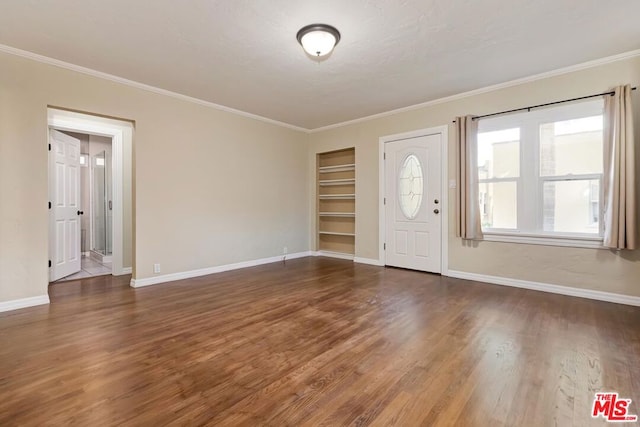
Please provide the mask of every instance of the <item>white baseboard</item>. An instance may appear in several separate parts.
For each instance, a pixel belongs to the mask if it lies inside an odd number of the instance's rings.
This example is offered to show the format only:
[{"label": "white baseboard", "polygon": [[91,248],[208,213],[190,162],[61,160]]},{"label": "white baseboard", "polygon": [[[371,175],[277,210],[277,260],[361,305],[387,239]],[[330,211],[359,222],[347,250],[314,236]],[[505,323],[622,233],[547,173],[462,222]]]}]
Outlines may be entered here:
[{"label": "white baseboard", "polygon": [[44,295],[8,301],[0,302],[0,312],[4,312],[23,308],[40,305],[46,304],[50,304],[49,296],[46,294]]},{"label": "white baseboard", "polygon": [[[169,274],[131,280],[130,286],[135,288],[153,285],[168,282],[202,276],[228,271],[256,266],[283,261],[284,255],[248,261],[212,267],[189,271]],[[287,260],[311,256],[313,252],[308,251],[304,252],[294,253],[286,255]]]},{"label": "white baseboard", "polygon": [[114,271],[112,271],[112,275],[115,276],[121,276],[125,275],[132,274],[132,267],[125,267],[120,271],[122,272],[116,273],[114,269]]},{"label": "white baseboard", "polygon": [[[289,254],[286,255],[286,260],[298,259],[299,258],[309,257],[313,255],[311,251],[303,251],[305,252],[301,252]],[[258,263],[254,265],[268,264],[267,263],[282,261],[284,256],[285,255],[281,255],[281,256],[272,257],[263,259],[264,260],[257,260]],[[275,260],[273,261],[267,261],[269,260]],[[265,261],[266,262],[261,262],[261,261]],[[245,267],[241,267],[239,268],[243,268]]]},{"label": "white baseboard", "polygon": [[590,299],[634,306],[640,306],[640,297],[579,288],[536,282],[493,276],[449,270],[447,276],[455,278],[484,282],[499,285],[508,286],[546,292]]},{"label": "white baseboard", "polygon": [[349,260],[354,260],[354,256],[350,254],[341,253],[337,252],[326,251],[320,250],[321,251],[312,252],[313,257],[314,256],[320,256]]},{"label": "white baseboard", "polygon": [[384,266],[385,264],[377,259],[373,259],[358,257],[354,257],[354,262],[359,263],[377,266]]}]

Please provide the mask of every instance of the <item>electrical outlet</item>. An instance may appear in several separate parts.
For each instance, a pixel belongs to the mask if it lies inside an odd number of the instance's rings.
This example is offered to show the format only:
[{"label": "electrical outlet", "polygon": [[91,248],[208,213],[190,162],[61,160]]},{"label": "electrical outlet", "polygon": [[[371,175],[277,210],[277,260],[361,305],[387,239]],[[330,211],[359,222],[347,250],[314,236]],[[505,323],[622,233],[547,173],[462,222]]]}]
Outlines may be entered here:
[{"label": "electrical outlet", "polygon": [[285,256],[288,252],[288,248],[285,246],[283,249],[283,253]]},{"label": "electrical outlet", "polygon": [[159,263],[155,263],[153,269],[154,269],[154,273],[160,273],[161,271],[160,265]]}]

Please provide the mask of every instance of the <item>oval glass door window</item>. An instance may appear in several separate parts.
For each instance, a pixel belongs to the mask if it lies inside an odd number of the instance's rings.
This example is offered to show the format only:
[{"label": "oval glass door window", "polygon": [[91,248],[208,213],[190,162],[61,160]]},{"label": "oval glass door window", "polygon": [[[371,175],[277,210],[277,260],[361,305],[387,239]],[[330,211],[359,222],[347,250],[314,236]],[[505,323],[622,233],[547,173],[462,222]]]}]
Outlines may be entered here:
[{"label": "oval glass door window", "polygon": [[399,183],[398,194],[398,200],[402,212],[407,219],[414,219],[420,211],[423,195],[424,184],[423,169],[420,161],[415,154],[410,154],[404,160],[400,169],[398,179]]}]

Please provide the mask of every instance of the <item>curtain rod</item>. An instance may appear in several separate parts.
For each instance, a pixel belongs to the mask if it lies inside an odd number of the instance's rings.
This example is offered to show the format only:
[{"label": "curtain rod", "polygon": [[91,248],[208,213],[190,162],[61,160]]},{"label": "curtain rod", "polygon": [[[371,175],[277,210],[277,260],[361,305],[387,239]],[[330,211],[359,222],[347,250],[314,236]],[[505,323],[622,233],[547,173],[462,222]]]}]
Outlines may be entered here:
[{"label": "curtain rod", "polygon": [[[521,108],[514,109],[488,114],[473,117],[472,120],[477,120],[483,118],[506,114],[521,111],[526,111],[530,112],[531,109],[544,107],[553,105],[575,101],[592,98],[596,97],[610,95],[612,96],[616,93],[613,91],[585,96],[574,98],[558,101],[542,104],[535,105]],[[638,88],[634,87],[630,89],[634,91]],[[453,124],[457,121],[453,120]]]}]

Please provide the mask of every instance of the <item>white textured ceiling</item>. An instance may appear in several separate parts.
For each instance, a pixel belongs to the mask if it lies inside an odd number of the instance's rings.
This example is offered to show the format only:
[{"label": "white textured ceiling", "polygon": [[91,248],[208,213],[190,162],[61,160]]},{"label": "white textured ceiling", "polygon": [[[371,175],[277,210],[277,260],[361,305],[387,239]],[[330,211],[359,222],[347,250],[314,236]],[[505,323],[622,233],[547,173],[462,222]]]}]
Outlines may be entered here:
[{"label": "white textured ceiling", "polygon": [[[599,58],[640,48],[640,0],[314,0],[107,0],[0,0],[0,43],[197,98],[310,129],[399,108]],[[337,26],[343,38],[331,57],[319,64],[306,57],[295,38],[298,28],[317,21]]]}]

